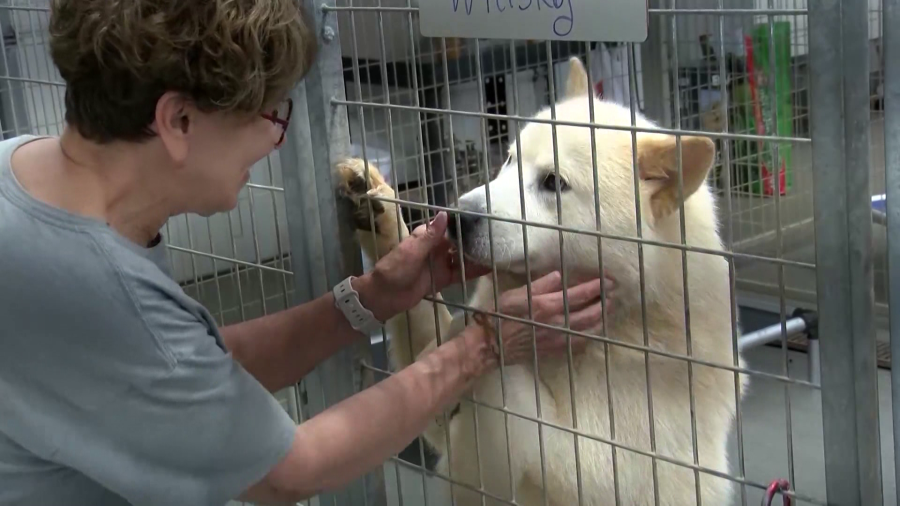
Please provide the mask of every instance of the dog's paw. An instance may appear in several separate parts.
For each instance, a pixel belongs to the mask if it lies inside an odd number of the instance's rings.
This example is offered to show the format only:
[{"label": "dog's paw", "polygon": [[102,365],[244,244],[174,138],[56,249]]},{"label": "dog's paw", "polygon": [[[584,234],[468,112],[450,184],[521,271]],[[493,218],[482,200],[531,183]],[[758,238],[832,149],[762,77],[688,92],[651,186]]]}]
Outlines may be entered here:
[{"label": "dog's paw", "polygon": [[385,206],[383,202],[376,200],[363,198],[364,195],[372,196],[393,197],[393,191],[384,180],[379,170],[371,164],[357,158],[351,158],[339,162],[336,166],[338,177],[338,193],[340,197],[350,202],[353,208],[354,224],[358,230],[371,231],[379,232],[379,217],[385,213]]}]

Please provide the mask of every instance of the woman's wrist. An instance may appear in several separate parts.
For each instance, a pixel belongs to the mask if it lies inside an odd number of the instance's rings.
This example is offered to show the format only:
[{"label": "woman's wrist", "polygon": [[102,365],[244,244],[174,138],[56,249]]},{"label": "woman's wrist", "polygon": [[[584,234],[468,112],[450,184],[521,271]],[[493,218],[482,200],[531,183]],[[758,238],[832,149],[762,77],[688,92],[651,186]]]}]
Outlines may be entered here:
[{"label": "woman's wrist", "polygon": [[384,295],[373,273],[369,272],[352,280],[352,285],[359,295],[360,302],[362,306],[372,312],[375,318],[381,322],[385,322],[389,319],[394,316],[396,312],[390,307],[390,297]]}]

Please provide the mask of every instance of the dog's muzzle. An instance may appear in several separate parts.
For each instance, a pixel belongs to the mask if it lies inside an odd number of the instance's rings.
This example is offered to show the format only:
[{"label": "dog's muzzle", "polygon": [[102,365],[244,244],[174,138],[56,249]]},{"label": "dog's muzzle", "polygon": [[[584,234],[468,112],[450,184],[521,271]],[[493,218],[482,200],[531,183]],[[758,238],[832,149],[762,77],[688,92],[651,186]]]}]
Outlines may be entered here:
[{"label": "dog's muzzle", "polygon": [[466,215],[461,214],[449,217],[448,226],[447,230],[450,238],[457,242],[459,245],[464,247],[464,242],[466,238],[471,236],[480,218],[476,216]]}]

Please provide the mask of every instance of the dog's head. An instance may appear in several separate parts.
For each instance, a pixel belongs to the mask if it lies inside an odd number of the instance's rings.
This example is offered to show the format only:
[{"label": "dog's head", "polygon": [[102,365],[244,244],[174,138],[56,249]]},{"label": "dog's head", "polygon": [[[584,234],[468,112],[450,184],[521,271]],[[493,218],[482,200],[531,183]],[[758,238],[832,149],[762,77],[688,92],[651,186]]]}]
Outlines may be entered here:
[{"label": "dog's head", "polygon": [[[704,181],[714,161],[715,146],[708,138],[683,136],[679,143],[674,136],[655,133],[636,133],[636,154],[631,131],[594,128],[575,126],[557,125],[555,136],[549,123],[530,122],[521,130],[518,143],[510,145],[509,157],[493,181],[460,197],[459,209],[505,218],[589,231],[599,230],[606,234],[636,237],[635,188],[640,196],[642,231],[645,239],[679,242],[679,213],[682,191],[686,201],[701,189],[710,209],[697,210],[710,216],[698,218],[715,228],[711,199]],[[493,260],[499,269],[524,274],[527,254],[529,268],[535,273],[548,272],[560,268],[562,251],[569,269],[598,270],[598,240],[590,235],[563,233],[562,242],[557,229],[462,215],[459,227],[451,217],[450,233],[460,240],[462,249],[470,259],[488,265]],[[591,93],[586,72],[580,60],[571,60],[565,99],[556,105],[556,119],[565,122],[589,123],[592,101],[595,123],[625,127],[655,128],[653,124],[637,112],[633,122],[630,108],[596,99]],[[620,268],[636,266],[634,243],[603,239],[603,252],[613,262],[623,263]],[[550,120],[551,112],[548,108],[534,117],[539,120]],[[682,168],[679,182],[679,160]]]}]

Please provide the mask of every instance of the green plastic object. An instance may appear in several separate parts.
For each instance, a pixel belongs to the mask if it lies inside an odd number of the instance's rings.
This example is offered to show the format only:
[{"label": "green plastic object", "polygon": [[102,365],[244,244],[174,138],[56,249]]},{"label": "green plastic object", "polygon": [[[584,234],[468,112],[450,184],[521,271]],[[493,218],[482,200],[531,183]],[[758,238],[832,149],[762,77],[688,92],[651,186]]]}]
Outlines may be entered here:
[{"label": "green plastic object", "polygon": [[[770,25],[766,23],[755,26],[751,33],[745,36],[744,52],[747,68],[747,80],[733,88],[733,102],[735,106],[734,124],[739,133],[784,137],[792,137],[793,131],[791,64],[791,27],[788,21],[773,22],[772,30],[774,37],[774,76],[770,55]],[[733,191],[755,195],[774,196],[777,183],[783,196],[792,188],[793,181],[792,162],[792,146],[789,142],[744,140],[734,142],[733,171]]]}]

